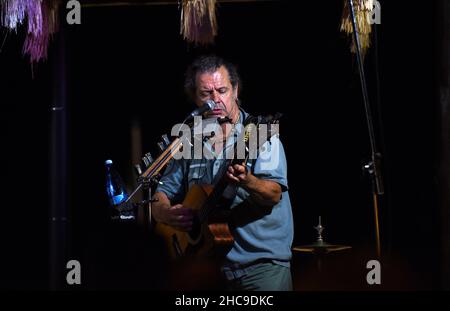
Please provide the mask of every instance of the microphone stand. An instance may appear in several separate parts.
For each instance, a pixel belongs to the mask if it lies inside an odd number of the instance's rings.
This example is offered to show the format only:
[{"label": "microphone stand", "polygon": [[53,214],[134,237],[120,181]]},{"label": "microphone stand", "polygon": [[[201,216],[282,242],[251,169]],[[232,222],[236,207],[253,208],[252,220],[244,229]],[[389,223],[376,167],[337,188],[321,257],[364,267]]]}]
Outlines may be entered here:
[{"label": "microphone stand", "polygon": [[146,219],[146,226],[150,231],[152,227],[152,209],[151,204],[159,200],[152,198],[152,186],[160,183],[159,180],[160,175],[159,172],[167,163],[168,158],[170,153],[181,145],[181,139],[176,139],[167,149],[162,155],[145,170],[137,179],[137,186],[134,190],[128,197],[125,202],[126,203],[130,202],[137,192],[141,189],[143,190],[143,200],[136,204],[138,208],[142,207],[144,210],[144,216]]},{"label": "microphone stand", "polygon": [[[127,203],[135,196],[138,191],[142,188],[144,192],[144,200],[136,204],[144,209],[144,214],[148,221],[147,223],[150,230],[152,226],[151,211],[151,203],[157,202],[157,199],[152,199],[151,186],[159,183],[160,171],[168,162],[176,152],[178,152],[183,143],[182,138],[179,134],[183,126],[194,117],[200,115],[205,112],[213,109],[216,105],[214,101],[209,100],[203,105],[195,110],[186,117],[178,129],[177,138],[170,144],[167,147],[159,157],[138,177],[137,186],[131,194],[126,200],[125,203]],[[148,206],[148,208],[144,207]]]},{"label": "microphone stand", "polygon": [[152,199],[151,187],[154,185],[159,184],[160,171],[168,162],[172,158],[172,154],[176,153],[182,145],[182,141],[181,138],[176,138],[156,160],[138,177],[137,182],[137,186],[134,190],[128,197],[125,202],[126,203],[130,202],[131,200],[141,188],[144,190],[144,200],[136,204],[144,209],[144,213],[147,220],[148,228],[152,229],[151,228],[152,223],[151,214],[151,204],[157,201],[156,199]]},{"label": "microphone stand", "polygon": [[[157,179],[154,177],[146,177],[140,176],[137,180],[138,185],[143,191],[143,200],[137,204],[138,208],[143,208],[145,221],[145,228],[150,232],[152,228],[152,203],[157,202],[157,199],[152,199],[152,186],[158,183]],[[136,192],[134,192],[133,195],[134,196]]]},{"label": "microphone stand", "polygon": [[370,106],[368,93],[362,58],[361,48],[358,30],[356,20],[353,0],[348,0],[352,23],[354,40],[356,48],[356,54],[362,92],[365,109],[365,113],[367,121],[371,152],[371,159],[363,165],[363,169],[370,175],[373,202],[376,243],[376,252],[379,259],[381,255],[381,247],[379,226],[378,207],[379,198],[384,194],[383,180],[381,170],[381,154],[377,148],[375,133],[373,125],[373,119]]}]

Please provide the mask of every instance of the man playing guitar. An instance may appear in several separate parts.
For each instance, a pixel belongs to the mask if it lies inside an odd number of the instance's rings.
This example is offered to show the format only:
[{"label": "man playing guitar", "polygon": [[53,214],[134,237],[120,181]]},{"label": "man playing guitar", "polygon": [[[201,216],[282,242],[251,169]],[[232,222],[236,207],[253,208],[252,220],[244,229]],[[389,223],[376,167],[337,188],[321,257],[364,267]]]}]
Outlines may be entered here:
[{"label": "man playing guitar", "polygon": [[[223,126],[222,135],[216,135],[204,143],[214,156],[207,159],[183,159],[171,161],[166,169],[154,196],[157,202],[153,203],[152,212],[155,221],[180,233],[191,232],[198,222],[198,215],[184,198],[194,185],[216,185],[226,182],[220,194],[227,198],[229,203],[227,208],[230,212],[227,223],[232,237],[230,249],[225,253],[220,267],[227,282],[227,287],[232,290],[292,290],[292,282],[290,269],[291,247],[293,236],[293,225],[291,205],[288,192],[286,159],[282,145],[277,136],[269,137],[257,157],[254,161],[227,162],[223,155],[235,142],[239,130],[234,126]],[[216,56],[202,56],[194,61],[186,73],[185,89],[199,108],[206,100],[213,100],[216,104],[215,108],[202,116],[207,120],[213,118],[217,119],[226,118],[231,121],[232,125],[244,124],[249,116],[240,106],[238,99],[239,77],[235,67]]]}]

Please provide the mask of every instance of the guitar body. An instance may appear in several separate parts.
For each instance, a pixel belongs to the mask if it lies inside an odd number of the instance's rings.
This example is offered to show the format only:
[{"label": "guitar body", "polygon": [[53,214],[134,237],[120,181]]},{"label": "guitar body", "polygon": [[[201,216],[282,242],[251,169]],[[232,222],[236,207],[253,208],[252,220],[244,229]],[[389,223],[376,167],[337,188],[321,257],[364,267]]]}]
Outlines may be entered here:
[{"label": "guitar body", "polygon": [[[172,259],[189,256],[196,257],[207,258],[224,256],[232,247],[234,240],[228,226],[227,220],[216,215],[213,222],[208,220],[197,224],[194,221],[194,228],[195,234],[177,230],[170,226],[162,223],[157,223],[155,229],[156,233],[164,238],[169,254]],[[188,192],[183,202],[183,206],[191,208],[195,214],[199,212],[213,190],[215,188],[210,185],[202,185],[194,184]]]}]

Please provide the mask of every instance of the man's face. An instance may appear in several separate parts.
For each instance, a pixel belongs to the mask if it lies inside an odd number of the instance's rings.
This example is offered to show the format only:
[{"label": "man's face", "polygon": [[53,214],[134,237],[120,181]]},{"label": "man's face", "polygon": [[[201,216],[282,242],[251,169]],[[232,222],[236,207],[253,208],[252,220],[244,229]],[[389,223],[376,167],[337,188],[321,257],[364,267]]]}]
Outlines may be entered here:
[{"label": "man's face", "polygon": [[237,96],[237,85],[234,90],[230,81],[228,72],[223,65],[214,72],[197,74],[196,81],[196,86],[195,101],[196,105],[200,107],[208,100],[212,100],[217,104],[214,110],[209,112],[204,116],[208,117],[224,117],[226,116],[232,119],[236,118],[238,109],[236,100]]}]

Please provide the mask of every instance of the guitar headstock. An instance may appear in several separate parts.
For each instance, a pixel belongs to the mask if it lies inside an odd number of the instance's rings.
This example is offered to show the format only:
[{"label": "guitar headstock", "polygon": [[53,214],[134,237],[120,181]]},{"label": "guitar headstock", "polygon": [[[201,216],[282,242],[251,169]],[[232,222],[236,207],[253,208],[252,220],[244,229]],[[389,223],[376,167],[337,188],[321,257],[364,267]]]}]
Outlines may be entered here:
[{"label": "guitar headstock", "polygon": [[272,136],[279,135],[279,122],[283,115],[278,112],[274,115],[258,116],[252,116],[247,119],[245,123],[245,129],[244,140],[247,144],[252,135],[261,135],[261,131],[267,131],[267,135],[261,136],[259,137],[267,137],[269,141]]},{"label": "guitar headstock", "polygon": [[[243,142],[245,147],[245,157],[246,161],[249,159],[256,159],[259,153],[264,150],[263,146],[266,142],[270,141],[272,137],[279,135],[279,122],[282,116],[281,112],[274,115],[258,116],[252,116],[246,119],[243,138]],[[242,159],[244,157],[239,157]]]}]

